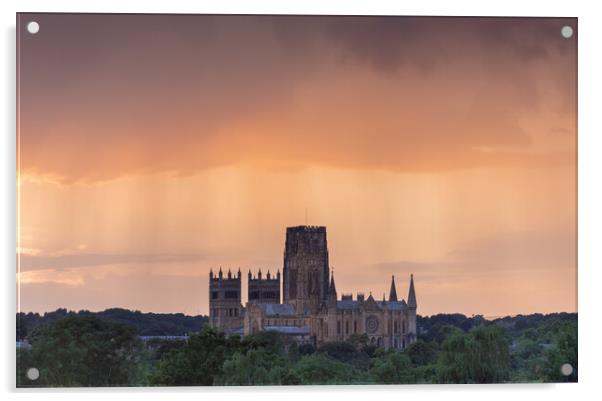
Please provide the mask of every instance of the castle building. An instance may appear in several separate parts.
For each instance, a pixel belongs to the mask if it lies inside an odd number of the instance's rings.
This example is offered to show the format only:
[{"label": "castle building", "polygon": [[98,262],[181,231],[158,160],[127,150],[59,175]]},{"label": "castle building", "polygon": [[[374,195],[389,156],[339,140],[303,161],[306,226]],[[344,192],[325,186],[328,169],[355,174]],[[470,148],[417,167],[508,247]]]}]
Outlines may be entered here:
[{"label": "castle building", "polygon": [[211,271],[209,275],[209,286],[210,324],[230,334],[246,335],[265,330],[274,330],[293,337],[302,342],[308,342],[318,345],[326,342],[348,340],[351,336],[366,334],[371,344],[387,348],[403,349],[416,340],[416,317],[417,303],[413,278],[411,274],[407,301],[398,299],[394,275],[392,279],[388,298],[378,301],[370,294],[367,298],[359,292],[354,300],[352,294],[343,294],[339,300],[336,288],[334,275],[330,271],[327,246],[326,227],[308,226],[287,227],[282,278],[282,302],[281,297],[281,276],[279,271],[273,277],[268,270],[264,279],[260,269],[256,277],[248,272],[248,301],[243,308],[241,297],[241,274],[240,269],[235,277],[229,270],[225,278],[221,267],[217,276]]}]

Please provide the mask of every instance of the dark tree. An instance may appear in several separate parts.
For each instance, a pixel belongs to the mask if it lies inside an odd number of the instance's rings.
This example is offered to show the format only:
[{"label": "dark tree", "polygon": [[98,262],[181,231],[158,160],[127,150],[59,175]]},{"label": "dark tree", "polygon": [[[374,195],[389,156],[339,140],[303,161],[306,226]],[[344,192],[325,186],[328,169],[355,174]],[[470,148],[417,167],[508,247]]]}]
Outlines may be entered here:
[{"label": "dark tree", "polygon": [[[545,374],[548,381],[559,382],[563,382],[567,381],[574,382],[578,382],[578,358],[577,325],[568,323],[564,325],[556,337],[554,343],[554,347],[548,350],[545,354],[546,361],[545,366]],[[565,375],[561,370],[562,366],[568,364],[572,369],[569,375]]]},{"label": "dark tree", "polygon": [[143,358],[142,345],[133,328],[126,325],[94,317],[67,316],[52,323],[38,327],[30,336],[32,346],[30,362],[40,371],[40,376],[34,385],[51,386],[122,386],[143,384],[140,377]]},{"label": "dark tree", "polygon": [[497,325],[478,326],[466,334],[458,331],[452,334],[443,342],[439,359],[438,380],[444,383],[500,383],[509,380],[510,362],[509,341],[503,329]]},{"label": "dark tree", "polygon": [[434,363],[437,357],[437,351],[438,351],[436,343],[432,342],[426,342],[422,340],[418,340],[410,345],[406,350],[406,352],[414,366],[422,366]]},{"label": "dark tree", "polygon": [[215,378],[221,375],[224,362],[229,355],[237,351],[240,343],[238,338],[233,341],[228,341],[223,332],[206,326],[200,333],[191,336],[185,346],[177,351],[166,354],[164,358],[159,361],[157,368],[151,380],[153,384],[174,386],[213,385]]},{"label": "dark tree", "polygon": [[315,384],[343,384],[360,383],[366,380],[361,376],[359,372],[355,371],[352,366],[341,362],[329,357],[323,353],[315,353],[315,354],[302,357],[294,367],[291,373],[298,379],[300,384],[304,384],[308,385]]},{"label": "dark tree", "polygon": [[217,380],[217,384],[224,385],[274,385],[287,384],[288,376],[288,370],[287,361],[283,358],[262,348],[248,350],[247,354],[239,352],[235,354],[229,359],[224,362],[222,376]]},{"label": "dark tree", "polygon": [[389,384],[398,384],[415,383],[416,379],[412,368],[410,359],[406,354],[396,351],[392,351],[384,353],[375,359],[373,367],[370,371],[370,375],[376,383]]}]

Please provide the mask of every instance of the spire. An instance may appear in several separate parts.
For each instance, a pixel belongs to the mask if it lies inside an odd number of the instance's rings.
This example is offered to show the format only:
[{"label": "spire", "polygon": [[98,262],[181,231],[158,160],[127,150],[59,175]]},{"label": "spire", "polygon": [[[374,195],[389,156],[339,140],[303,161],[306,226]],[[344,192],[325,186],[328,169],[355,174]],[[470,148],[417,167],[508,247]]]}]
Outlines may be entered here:
[{"label": "spire", "polygon": [[220,265],[220,269],[218,275],[219,279],[222,279],[223,275],[222,269]]},{"label": "spire", "polygon": [[391,286],[390,290],[389,299],[390,302],[397,302],[398,300],[396,289],[395,285],[394,276],[392,276]]},{"label": "spire", "polygon": [[331,300],[335,300],[336,302],[337,296],[337,295],[335,283],[334,278],[334,274],[331,274],[331,279],[328,294],[329,299]]},{"label": "spire", "polygon": [[212,278],[213,278],[213,272],[212,268],[210,268],[209,277]]},{"label": "spire", "polygon": [[331,274],[330,291],[336,294],[336,287],[334,279],[334,274]]},{"label": "spire", "polygon": [[413,278],[413,274],[411,274],[410,284],[407,304],[409,308],[417,308],[417,304],[415,291]]},{"label": "spire", "polygon": [[232,278],[232,276],[231,269],[229,269],[228,272],[227,276],[229,280],[230,279]]}]

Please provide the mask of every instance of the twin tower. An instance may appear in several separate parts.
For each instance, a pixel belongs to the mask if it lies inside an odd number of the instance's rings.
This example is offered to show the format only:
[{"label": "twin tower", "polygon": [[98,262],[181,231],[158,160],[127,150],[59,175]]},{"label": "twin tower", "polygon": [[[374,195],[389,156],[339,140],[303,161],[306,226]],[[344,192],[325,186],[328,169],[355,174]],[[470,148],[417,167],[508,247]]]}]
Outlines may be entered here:
[{"label": "twin tower", "polygon": [[[326,227],[318,226],[287,227],[284,255],[284,262],[282,278],[282,302],[281,298],[281,276],[279,270],[275,276],[271,276],[269,270],[264,278],[260,269],[256,278],[248,271],[248,303],[253,304],[283,303],[292,305],[297,315],[307,315],[317,313],[322,305],[327,302],[330,276],[328,250],[326,234]],[[234,329],[241,326],[244,310],[241,301],[241,270],[235,276],[229,271],[225,277],[220,267],[220,272],[216,275],[210,271],[209,289],[210,323],[225,328]]]}]

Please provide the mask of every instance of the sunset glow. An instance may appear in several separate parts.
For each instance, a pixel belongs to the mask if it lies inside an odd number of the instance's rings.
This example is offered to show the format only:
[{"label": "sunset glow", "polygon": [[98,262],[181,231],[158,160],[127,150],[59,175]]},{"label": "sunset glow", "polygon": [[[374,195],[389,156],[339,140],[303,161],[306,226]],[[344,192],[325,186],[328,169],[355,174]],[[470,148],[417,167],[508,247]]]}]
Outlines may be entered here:
[{"label": "sunset glow", "polygon": [[[577,34],[577,19],[481,18],[447,18],[94,15],[90,14],[20,14],[19,31],[19,293],[21,310],[42,312],[58,308],[98,310],[115,306],[157,312],[208,313],[207,279],[210,268],[282,270],[285,227],[308,223],[327,227],[330,259],[339,293],[388,292],[391,274],[396,276],[400,297],[406,298],[410,272],[414,277],[422,315],[447,312],[494,315],[577,310],[576,215],[576,37],[564,39],[559,30],[569,23]],[[32,18],[40,23],[40,33],[30,36],[23,27]]]}]

